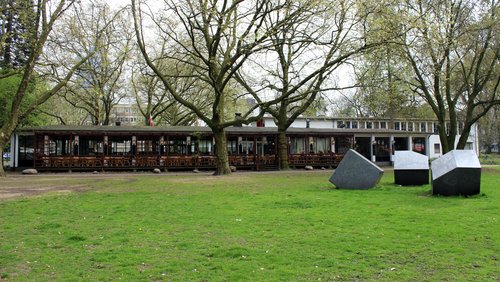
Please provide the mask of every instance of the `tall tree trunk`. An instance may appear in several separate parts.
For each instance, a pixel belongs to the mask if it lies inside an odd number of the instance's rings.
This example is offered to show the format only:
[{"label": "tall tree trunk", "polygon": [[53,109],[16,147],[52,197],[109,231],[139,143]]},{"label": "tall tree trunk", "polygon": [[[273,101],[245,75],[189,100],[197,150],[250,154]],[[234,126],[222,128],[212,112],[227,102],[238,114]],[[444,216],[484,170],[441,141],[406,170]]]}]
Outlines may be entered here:
[{"label": "tall tree trunk", "polygon": [[[12,125],[13,123],[9,121],[0,129],[0,159],[1,157],[0,166],[0,177],[5,177],[6,175],[3,164],[3,150],[7,144],[10,140],[10,138],[16,127]],[[15,118],[16,122],[17,124],[17,118],[16,120]]]},{"label": "tall tree trunk", "polygon": [[449,150],[446,152],[448,152],[455,149],[455,146],[456,134],[453,134],[450,132],[447,137],[447,142]]},{"label": "tall tree trunk", "polygon": [[212,129],[214,134],[215,142],[215,146],[216,164],[217,166],[214,175],[223,175],[230,174],[231,172],[229,165],[228,155],[226,141],[226,135],[224,129]]},{"label": "tall tree trunk", "polygon": [[451,150],[448,141],[448,137],[446,133],[446,127],[445,129],[446,123],[447,122],[439,120],[438,123],[439,129],[438,127],[438,132],[441,144],[442,152],[443,155],[450,151]]},{"label": "tall tree trunk", "polygon": [[465,146],[467,143],[468,138],[470,134],[471,129],[471,125],[465,125],[463,129],[459,139],[457,145],[456,149],[460,150],[464,150]]},{"label": "tall tree trunk", "polygon": [[280,163],[279,164],[280,170],[288,170],[289,168],[288,155],[288,145],[286,133],[286,129],[278,128],[278,154]]},{"label": "tall tree trunk", "polygon": [[4,169],[3,156],[3,149],[5,145],[3,141],[0,141],[0,177],[5,177],[6,175],[6,173]]}]

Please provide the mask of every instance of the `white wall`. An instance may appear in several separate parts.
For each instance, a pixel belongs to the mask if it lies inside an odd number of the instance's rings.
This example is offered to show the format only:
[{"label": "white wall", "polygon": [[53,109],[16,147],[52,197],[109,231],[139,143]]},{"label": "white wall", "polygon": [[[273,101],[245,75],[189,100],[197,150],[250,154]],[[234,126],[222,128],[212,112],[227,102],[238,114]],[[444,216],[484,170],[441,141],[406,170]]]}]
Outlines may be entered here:
[{"label": "white wall", "polygon": [[[435,134],[429,136],[427,147],[428,146],[427,152],[430,158],[439,158],[442,154],[442,148],[440,142],[439,135]],[[325,129],[330,128],[334,128],[335,120],[333,119],[310,119],[310,128],[320,128]],[[479,145],[477,133],[477,126],[475,125],[471,128],[471,132],[467,141],[472,143],[472,149],[479,155]],[[306,118],[300,117],[294,121],[290,127],[295,128],[306,128]],[[265,127],[277,127],[272,117],[264,117]],[[439,144],[439,152],[435,151],[434,144]],[[366,131],[370,135],[370,129],[360,129],[360,131]],[[455,147],[458,143],[459,135],[455,141]],[[408,136],[412,136],[412,132],[408,132]]]},{"label": "white wall", "polygon": [[[442,154],[442,147],[440,141],[439,135],[438,134],[434,134],[429,137],[429,145],[430,149],[429,152],[429,156],[431,159],[440,157]],[[472,147],[471,149],[475,151],[476,155],[479,155],[479,144],[477,136],[477,127],[478,126],[474,125],[468,138],[467,141],[468,142],[472,143]],[[454,146],[455,148],[457,145],[460,137],[461,136],[457,135]],[[436,152],[435,147],[434,149],[435,144],[439,144],[439,152]]]},{"label": "white wall", "polygon": [[[331,120],[311,120],[310,123],[310,128],[333,128],[333,121]],[[305,128],[305,125],[304,126]]]},{"label": "white wall", "polygon": [[[310,122],[310,128],[333,128],[333,120],[332,120],[311,119]],[[295,128],[306,128],[306,123],[307,123],[305,118],[297,118],[291,125],[290,127]],[[265,127],[277,127],[272,117],[264,117]],[[255,126],[255,124],[252,125]]]}]

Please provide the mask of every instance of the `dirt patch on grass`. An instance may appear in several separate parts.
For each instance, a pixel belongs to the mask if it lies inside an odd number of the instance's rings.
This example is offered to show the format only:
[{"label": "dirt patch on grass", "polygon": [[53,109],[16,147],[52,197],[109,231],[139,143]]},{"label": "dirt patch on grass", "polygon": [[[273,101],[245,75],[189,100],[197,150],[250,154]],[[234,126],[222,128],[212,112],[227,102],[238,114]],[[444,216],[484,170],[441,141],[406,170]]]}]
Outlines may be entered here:
[{"label": "dirt patch on grass", "polygon": [[62,193],[67,194],[65,193],[84,192],[90,190],[90,187],[83,185],[64,185],[66,186],[44,187],[8,187],[4,188],[4,187],[0,188],[0,200],[4,200],[9,199],[23,197],[33,197],[52,192],[58,193]]},{"label": "dirt patch on grass", "polygon": [[50,174],[28,175],[14,174],[14,173],[5,178],[0,178],[0,201],[3,200],[13,199],[23,197],[34,197],[49,193],[59,193],[64,194],[77,192],[78,193],[85,192],[94,188],[92,184],[103,180],[103,177],[99,178],[91,174]]}]

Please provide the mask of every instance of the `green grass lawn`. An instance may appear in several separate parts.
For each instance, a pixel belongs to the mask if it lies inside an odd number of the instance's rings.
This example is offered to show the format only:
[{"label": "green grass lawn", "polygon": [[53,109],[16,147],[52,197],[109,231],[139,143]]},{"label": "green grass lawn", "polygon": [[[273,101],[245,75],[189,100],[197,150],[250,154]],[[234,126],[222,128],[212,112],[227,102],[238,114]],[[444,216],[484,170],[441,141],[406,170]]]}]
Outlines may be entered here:
[{"label": "green grass lawn", "polygon": [[210,280],[292,281],[315,280],[449,281],[498,281],[500,252],[500,170],[496,168],[483,169],[481,195],[467,198],[429,196],[430,187],[399,187],[393,184],[393,174],[388,170],[378,187],[366,191],[336,190],[328,181],[331,172],[240,173],[222,177],[203,175],[136,175],[120,178],[107,177],[98,180],[82,177],[80,182],[92,189],[84,193],[52,194],[27,198],[0,201],[0,280],[15,281],[36,281],[155,280]]}]

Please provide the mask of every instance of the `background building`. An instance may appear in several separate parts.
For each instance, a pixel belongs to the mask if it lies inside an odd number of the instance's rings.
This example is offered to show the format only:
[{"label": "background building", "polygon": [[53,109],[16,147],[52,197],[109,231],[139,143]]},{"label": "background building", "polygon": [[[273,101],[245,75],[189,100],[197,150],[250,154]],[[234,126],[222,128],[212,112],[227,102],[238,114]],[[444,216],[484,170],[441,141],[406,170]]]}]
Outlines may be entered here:
[{"label": "background building", "polygon": [[[318,117],[298,117],[291,126],[291,128],[300,128],[343,129],[350,132],[354,132],[354,148],[368,159],[378,163],[392,162],[393,154],[394,150],[412,150],[426,155],[432,159],[440,157],[442,153],[441,143],[439,137],[437,129],[437,121],[429,119],[399,119],[377,118],[340,118]],[[472,129],[467,142],[465,149],[473,150],[479,155],[478,129],[476,124]],[[265,116],[262,121],[253,124],[255,126],[272,127],[277,127],[272,116]],[[462,126],[459,125],[459,133],[461,133]],[[458,135],[455,141],[455,146],[458,142]]]}]

